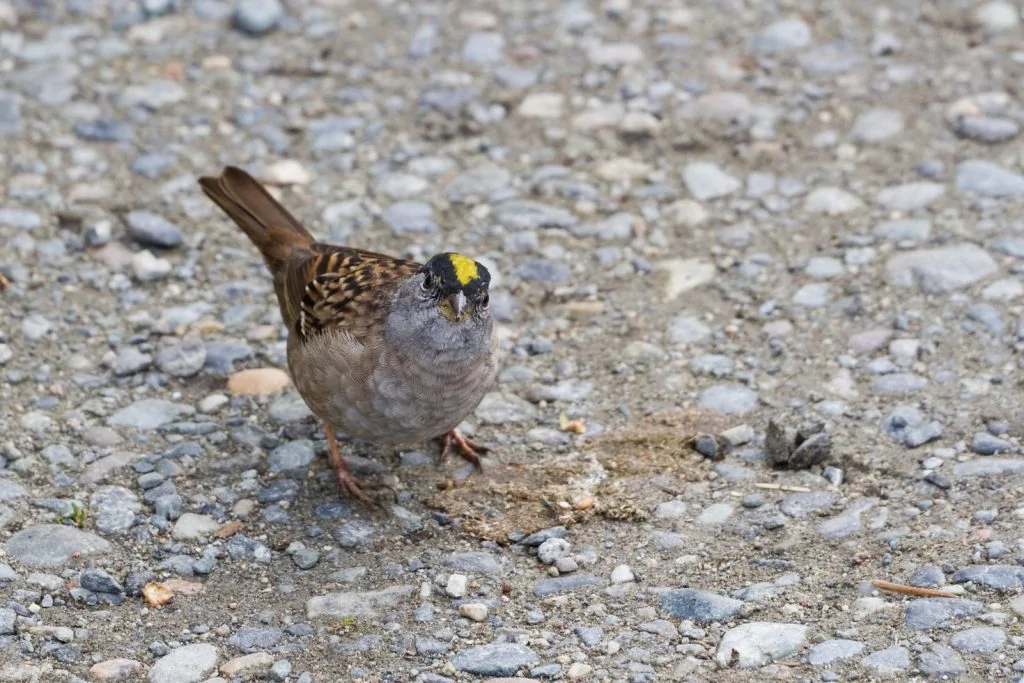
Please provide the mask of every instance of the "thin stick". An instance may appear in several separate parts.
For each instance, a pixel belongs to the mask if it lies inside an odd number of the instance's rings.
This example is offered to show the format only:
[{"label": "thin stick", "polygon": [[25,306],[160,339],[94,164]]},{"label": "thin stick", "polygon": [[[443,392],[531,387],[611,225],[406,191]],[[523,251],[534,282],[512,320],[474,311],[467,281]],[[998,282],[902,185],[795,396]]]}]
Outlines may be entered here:
[{"label": "thin stick", "polygon": [[894,583],[882,580],[872,580],[871,584],[878,589],[891,592],[919,597],[946,598],[959,598],[959,595],[945,591],[929,588],[917,587]]},{"label": "thin stick", "polygon": [[790,492],[811,492],[813,489],[801,486],[790,486],[772,483],[756,483],[753,485],[757,488]]}]

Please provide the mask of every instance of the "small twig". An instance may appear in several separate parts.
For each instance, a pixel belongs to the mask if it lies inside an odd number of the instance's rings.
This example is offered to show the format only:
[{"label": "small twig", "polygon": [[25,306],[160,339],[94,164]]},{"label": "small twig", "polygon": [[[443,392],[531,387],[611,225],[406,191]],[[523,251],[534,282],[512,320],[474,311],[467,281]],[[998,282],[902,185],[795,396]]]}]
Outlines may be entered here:
[{"label": "small twig", "polygon": [[919,597],[934,598],[959,598],[959,595],[945,591],[934,589],[904,585],[882,580],[872,580],[871,584],[878,589],[891,592]]},{"label": "small twig", "polygon": [[811,492],[813,489],[801,486],[790,486],[772,483],[756,483],[753,485],[757,488],[782,491],[787,492]]}]

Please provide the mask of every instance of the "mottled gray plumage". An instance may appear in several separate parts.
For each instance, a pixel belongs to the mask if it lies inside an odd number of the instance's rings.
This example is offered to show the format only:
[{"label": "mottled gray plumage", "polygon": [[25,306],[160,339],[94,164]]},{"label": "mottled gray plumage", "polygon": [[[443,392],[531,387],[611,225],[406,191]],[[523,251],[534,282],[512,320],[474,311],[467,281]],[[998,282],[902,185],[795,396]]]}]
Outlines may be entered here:
[{"label": "mottled gray plumage", "polygon": [[477,406],[496,376],[498,353],[489,306],[489,275],[483,266],[457,254],[440,254],[421,264],[367,251],[320,243],[249,174],[230,166],[217,178],[200,178],[200,185],[207,195],[237,223],[259,249],[273,277],[282,316],[289,329],[287,357],[296,388],[313,413],[323,420],[340,484],[353,495],[366,499],[337,452],[333,429],[368,442],[391,445],[409,444],[446,436],[446,447],[453,440],[466,458],[479,463],[474,447],[455,428]]}]

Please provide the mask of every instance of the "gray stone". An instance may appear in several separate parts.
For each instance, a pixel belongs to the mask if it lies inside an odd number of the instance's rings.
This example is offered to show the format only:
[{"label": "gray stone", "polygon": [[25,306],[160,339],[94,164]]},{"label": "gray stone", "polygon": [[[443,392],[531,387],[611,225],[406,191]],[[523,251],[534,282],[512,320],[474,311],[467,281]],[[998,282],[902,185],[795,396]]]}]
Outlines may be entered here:
[{"label": "gray stone", "polygon": [[694,198],[703,201],[717,199],[734,193],[740,189],[742,185],[741,181],[727,173],[714,163],[706,162],[694,162],[686,166],[683,170],[683,180],[688,190]]},{"label": "gray stone", "polygon": [[866,646],[862,643],[857,641],[845,639],[832,639],[824,641],[813,646],[808,653],[808,663],[814,666],[826,666],[835,662],[851,658],[861,653]]},{"label": "gray stone", "polygon": [[150,398],[138,401],[114,413],[107,421],[108,425],[115,427],[129,427],[142,430],[153,430],[175,421],[181,416],[193,414],[195,410],[189,406],[168,401],[163,399]]},{"label": "gray stone", "polygon": [[794,51],[811,45],[812,33],[810,26],[800,18],[790,17],[776,22],[764,28],[749,41],[749,50],[755,54],[770,55]]},{"label": "gray stone", "polygon": [[216,647],[210,644],[202,643],[196,643],[175,648],[158,660],[149,671],[147,679],[148,683],[199,683],[207,679],[216,669],[218,658],[218,651]]},{"label": "gray stone", "polygon": [[298,470],[305,470],[315,458],[316,454],[312,442],[307,440],[297,440],[283,444],[272,451],[268,457],[268,467],[271,472],[288,472]]},{"label": "gray stone", "polygon": [[417,587],[409,585],[400,585],[386,588],[381,590],[331,593],[310,598],[306,605],[307,619],[326,619],[341,620],[375,618],[382,610],[391,609],[399,605],[409,596],[415,593]]},{"label": "gray stone", "polygon": [[702,322],[696,316],[688,315],[678,315],[669,322],[668,329],[668,337],[670,342],[681,345],[698,343],[708,338],[712,332],[710,328]]},{"label": "gray stone", "polygon": [[242,626],[227,641],[229,645],[245,653],[272,650],[280,641],[285,634],[281,629],[269,627],[254,627]]},{"label": "gray stone", "polygon": [[255,36],[263,35],[277,28],[284,15],[284,8],[280,0],[237,0],[234,11],[234,24],[242,32]]},{"label": "gray stone", "polygon": [[955,678],[967,672],[967,668],[961,656],[952,648],[936,643],[931,649],[920,656],[919,665],[921,671],[935,680],[946,680]]},{"label": "gray stone", "polygon": [[115,486],[105,486],[96,490],[90,498],[90,505],[91,511],[94,515],[96,529],[102,533],[109,534],[125,534],[134,523],[136,514],[141,511],[141,504],[137,495],[132,491],[126,488]]},{"label": "gray stone", "polygon": [[77,557],[105,554],[110,550],[110,544],[102,538],[94,534],[72,527],[53,524],[42,524],[23,529],[12,536],[6,543],[7,554],[25,566],[39,568],[54,568],[61,567]]},{"label": "gray stone", "polygon": [[172,248],[180,246],[184,241],[182,231],[179,227],[160,215],[147,211],[133,211],[126,214],[124,218],[128,233],[134,240],[146,246],[152,246],[166,248]]},{"label": "gray stone", "polygon": [[516,643],[493,643],[460,651],[452,657],[451,663],[457,670],[480,676],[514,676],[520,669],[534,665],[539,661],[539,656],[526,646]]},{"label": "gray stone", "polygon": [[875,144],[883,142],[897,136],[903,132],[905,126],[903,114],[896,109],[876,108],[862,114],[856,119],[852,131],[853,138],[858,141],[869,144]]},{"label": "gray stone", "polygon": [[699,403],[702,407],[717,410],[727,415],[738,415],[748,413],[757,406],[758,398],[757,392],[738,384],[719,384],[702,391],[699,397]]},{"label": "gray stone", "polygon": [[1004,646],[1008,638],[1007,634],[1003,629],[987,626],[966,629],[955,634],[949,640],[950,646],[962,652],[969,654],[986,654],[996,652]]},{"label": "gray stone", "polygon": [[888,677],[900,674],[910,667],[909,649],[901,646],[897,646],[874,652],[860,661],[862,667],[881,677]]},{"label": "gray stone", "polygon": [[592,586],[598,583],[598,579],[594,576],[583,574],[572,574],[572,575],[541,579],[534,584],[534,596],[541,598],[560,593],[573,591],[580,588],[584,588]]},{"label": "gray stone", "polygon": [[484,424],[503,424],[525,422],[532,420],[536,417],[537,410],[535,406],[513,394],[493,392],[486,395],[477,408],[475,412],[476,417]]},{"label": "gray stone", "polygon": [[938,183],[923,181],[919,181],[886,188],[880,191],[877,197],[877,201],[881,206],[894,211],[912,211],[923,208],[943,196],[945,192],[945,186]]},{"label": "gray stone", "polygon": [[716,660],[720,666],[737,666],[743,669],[760,667],[768,663],[788,656],[796,652],[805,643],[808,627],[800,624],[762,622],[748,622],[732,628],[723,635],[715,655]]},{"label": "gray stone", "polygon": [[669,590],[661,596],[660,609],[675,618],[694,621],[699,623],[720,622],[726,622],[738,615],[744,604],[742,601],[731,598],[708,591],[690,588]]},{"label": "gray stone", "polygon": [[1024,566],[1014,565],[972,565],[959,570],[952,575],[951,580],[954,583],[970,582],[998,590],[1012,590],[1024,587]]},{"label": "gray stone", "polygon": [[964,619],[982,612],[983,606],[979,603],[974,601],[950,598],[924,598],[914,600],[907,604],[905,611],[904,619],[906,626],[913,629],[926,630],[955,623]]},{"label": "gray stone", "polygon": [[927,241],[931,235],[932,225],[929,220],[921,219],[895,219],[878,224],[873,230],[873,234],[877,237],[897,242],[920,243]]},{"label": "gray stone", "polygon": [[433,216],[433,208],[424,201],[408,200],[394,203],[383,212],[383,219],[396,235],[430,233],[438,231],[438,226]]},{"label": "gray stone", "polygon": [[1007,458],[988,457],[957,463],[953,467],[953,474],[958,477],[966,478],[980,476],[999,476],[1024,472],[1024,459],[1014,458]]},{"label": "gray stone", "polygon": [[1024,195],[1024,175],[1012,172],[992,162],[981,160],[969,160],[961,163],[957,167],[955,183],[958,190],[962,192],[967,192],[987,197],[1012,197]]},{"label": "gray stone", "polygon": [[573,213],[565,209],[535,201],[514,199],[502,202],[496,205],[494,211],[494,220],[509,230],[517,231],[536,230],[546,228],[570,228],[578,224],[579,220]]},{"label": "gray stone", "polygon": [[893,286],[904,288],[919,286],[925,293],[938,294],[954,291],[969,286],[994,274],[998,270],[995,261],[986,251],[971,243],[957,243],[937,248],[916,250],[894,255],[886,264],[887,278]]},{"label": "gray stone", "polygon": [[184,340],[162,348],[156,354],[154,359],[156,365],[159,370],[175,377],[191,377],[198,373],[205,364],[207,354],[205,344],[200,340]]}]

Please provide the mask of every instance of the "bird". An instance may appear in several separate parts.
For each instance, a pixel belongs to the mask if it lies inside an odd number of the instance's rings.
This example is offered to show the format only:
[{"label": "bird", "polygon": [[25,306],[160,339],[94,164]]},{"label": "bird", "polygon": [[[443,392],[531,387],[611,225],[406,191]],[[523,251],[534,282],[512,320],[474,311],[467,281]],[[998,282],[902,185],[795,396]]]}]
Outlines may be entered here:
[{"label": "bird", "polygon": [[332,245],[317,240],[257,179],[237,166],[225,166],[218,177],[199,177],[200,188],[242,231],[258,249],[271,276],[283,321],[288,328],[287,362],[296,390],[314,415],[323,422],[329,460],[342,493],[375,506],[338,451],[336,430],[359,440],[384,446],[399,446],[441,438],[443,459],[453,448],[479,468],[480,454],[491,449],[466,437],[457,426],[475,410],[496,379],[500,352],[490,307],[490,271],[480,262],[456,252],[440,252],[421,263],[347,246]]}]

